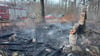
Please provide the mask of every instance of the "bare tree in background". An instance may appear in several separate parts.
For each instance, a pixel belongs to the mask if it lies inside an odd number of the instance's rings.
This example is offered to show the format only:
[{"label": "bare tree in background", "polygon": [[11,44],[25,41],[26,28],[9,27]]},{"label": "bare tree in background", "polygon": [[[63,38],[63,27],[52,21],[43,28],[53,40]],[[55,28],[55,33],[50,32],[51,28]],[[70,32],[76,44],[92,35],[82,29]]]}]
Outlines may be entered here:
[{"label": "bare tree in background", "polygon": [[45,18],[43,17],[45,17],[45,13],[44,4],[44,0],[40,0],[41,4],[41,12],[42,22],[45,22]]}]

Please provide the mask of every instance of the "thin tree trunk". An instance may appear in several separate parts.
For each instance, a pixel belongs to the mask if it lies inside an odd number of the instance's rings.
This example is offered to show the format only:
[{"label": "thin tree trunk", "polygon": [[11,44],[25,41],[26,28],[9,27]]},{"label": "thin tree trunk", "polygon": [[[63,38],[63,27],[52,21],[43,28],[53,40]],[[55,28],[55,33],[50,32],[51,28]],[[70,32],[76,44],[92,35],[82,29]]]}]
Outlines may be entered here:
[{"label": "thin tree trunk", "polygon": [[44,19],[45,15],[44,4],[44,0],[40,0],[41,4],[41,12],[42,22],[45,22],[45,17]]},{"label": "thin tree trunk", "polygon": [[66,16],[67,8],[67,0],[65,2],[65,13],[64,13]]}]

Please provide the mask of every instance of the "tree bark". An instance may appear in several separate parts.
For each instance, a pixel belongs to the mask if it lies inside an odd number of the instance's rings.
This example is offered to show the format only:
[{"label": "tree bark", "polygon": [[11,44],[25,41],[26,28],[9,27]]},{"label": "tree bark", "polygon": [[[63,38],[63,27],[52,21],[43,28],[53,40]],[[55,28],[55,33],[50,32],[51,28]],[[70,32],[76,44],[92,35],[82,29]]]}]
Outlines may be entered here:
[{"label": "tree bark", "polygon": [[70,32],[69,38],[69,42],[72,47],[78,45],[78,39],[81,38],[76,35],[80,35],[82,37],[81,35],[83,35],[85,31],[85,25],[87,16],[86,18],[87,14],[86,13],[86,6],[84,4],[83,7],[80,17],[80,18],[78,22],[79,23],[76,23],[73,27]]},{"label": "tree bark", "polygon": [[45,22],[45,17],[44,19],[45,15],[44,4],[44,0],[40,0],[41,2],[41,12],[42,22]]}]

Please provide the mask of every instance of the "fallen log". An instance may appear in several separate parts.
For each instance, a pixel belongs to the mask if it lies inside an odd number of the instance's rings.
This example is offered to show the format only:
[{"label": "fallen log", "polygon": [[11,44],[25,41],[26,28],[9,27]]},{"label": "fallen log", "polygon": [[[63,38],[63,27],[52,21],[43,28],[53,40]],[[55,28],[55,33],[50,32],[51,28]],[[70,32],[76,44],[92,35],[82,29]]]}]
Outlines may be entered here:
[{"label": "fallen log", "polygon": [[46,48],[47,47],[42,47],[40,48],[39,48],[37,52],[34,56],[38,56],[42,54],[42,53]]},{"label": "fallen log", "polygon": [[11,33],[9,34],[5,34],[7,35],[0,36],[0,39],[10,39],[8,38],[14,34],[15,33]]},{"label": "fallen log", "polygon": [[27,51],[27,50],[19,48],[17,49],[18,48],[14,49],[16,48],[10,48],[7,50],[14,51]]},{"label": "fallen log", "polygon": [[57,51],[53,51],[53,52],[48,55],[48,56],[52,56],[57,53]]},{"label": "fallen log", "polygon": [[58,49],[48,44],[45,44],[45,46],[49,48],[54,50],[58,50]]},{"label": "fallen log", "polygon": [[16,42],[12,43],[14,42],[9,43],[11,42],[5,43],[6,42],[1,42],[0,45],[23,45],[20,43],[14,43]]},{"label": "fallen log", "polygon": [[85,31],[90,31],[100,35],[100,31],[95,29],[88,29]]},{"label": "fallen log", "polygon": [[59,49],[54,51],[47,56],[53,56],[61,53],[58,52],[62,51],[63,47]]},{"label": "fallen log", "polygon": [[42,55],[39,56],[46,56],[50,53],[49,52],[43,51]]}]

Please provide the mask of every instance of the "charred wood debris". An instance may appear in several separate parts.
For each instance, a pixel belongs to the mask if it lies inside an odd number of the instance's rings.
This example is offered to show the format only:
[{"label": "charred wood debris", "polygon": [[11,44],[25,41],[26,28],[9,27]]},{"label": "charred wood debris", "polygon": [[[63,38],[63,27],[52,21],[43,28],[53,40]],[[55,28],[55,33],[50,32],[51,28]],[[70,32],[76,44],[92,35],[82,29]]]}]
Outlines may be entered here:
[{"label": "charred wood debris", "polygon": [[[54,23],[50,24],[44,24],[36,25],[38,26],[34,29],[25,29],[21,30],[17,29],[19,30],[12,29],[14,30],[7,28],[9,31],[7,32],[6,30],[2,32],[2,29],[1,32],[6,34],[0,35],[0,55],[5,56],[72,56],[70,55],[75,56],[94,56],[94,55],[91,55],[97,52],[98,53],[99,51],[94,50],[99,48],[100,49],[99,38],[96,39],[95,37],[93,40],[90,35],[91,35],[91,33],[92,32],[92,34],[94,34],[96,33],[92,31],[88,31],[87,32],[87,36],[90,36],[90,37],[87,38],[90,38],[92,42],[93,42],[91,46],[89,46],[89,44],[80,45],[80,48],[79,46],[75,46],[73,47],[75,48],[70,47],[69,42],[69,33],[72,28],[72,24],[70,23],[62,23],[64,24],[56,23]],[[100,34],[98,34],[96,35],[100,36]],[[75,50],[75,49],[79,49],[77,50]],[[14,27],[17,28],[19,27]],[[93,43],[96,42],[95,44]],[[74,50],[73,52],[73,48]],[[98,55],[95,55],[95,56],[96,56]],[[12,32],[13,31],[15,32]]]}]

